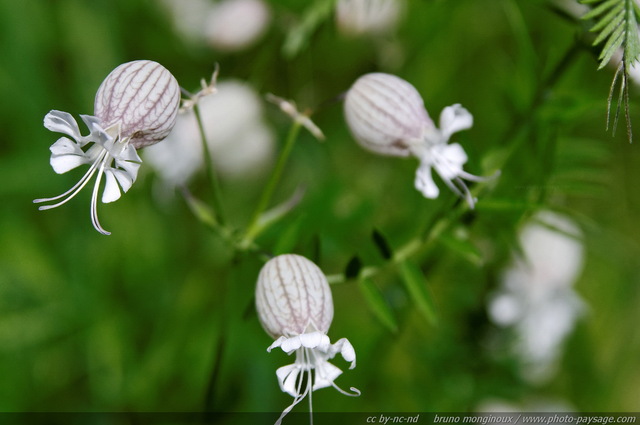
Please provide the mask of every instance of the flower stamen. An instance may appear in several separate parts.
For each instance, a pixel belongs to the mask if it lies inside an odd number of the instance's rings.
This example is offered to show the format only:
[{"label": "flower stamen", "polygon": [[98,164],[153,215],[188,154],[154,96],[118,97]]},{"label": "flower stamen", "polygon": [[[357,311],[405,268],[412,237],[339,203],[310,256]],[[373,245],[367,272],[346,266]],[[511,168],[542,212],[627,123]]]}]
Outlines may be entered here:
[{"label": "flower stamen", "polygon": [[111,233],[105,230],[101,225],[98,218],[97,209],[97,201],[98,193],[100,185],[106,164],[112,158],[108,155],[105,156],[103,153],[103,158],[100,162],[100,166],[92,194],[91,205],[91,220],[93,225],[96,230],[102,234],[106,235],[110,235]]},{"label": "flower stamen", "polygon": [[[54,201],[64,198],[62,201],[52,205],[44,205],[37,208],[40,210],[49,210],[61,206],[76,196],[86,185],[90,181],[98,167],[100,160],[96,160],[91,166],[81,179],[71,188],[62,194],[51,198],[42,198],[33,200],[34,203],[40,203]],[[105,150],[100,156],[106,154]]]}]

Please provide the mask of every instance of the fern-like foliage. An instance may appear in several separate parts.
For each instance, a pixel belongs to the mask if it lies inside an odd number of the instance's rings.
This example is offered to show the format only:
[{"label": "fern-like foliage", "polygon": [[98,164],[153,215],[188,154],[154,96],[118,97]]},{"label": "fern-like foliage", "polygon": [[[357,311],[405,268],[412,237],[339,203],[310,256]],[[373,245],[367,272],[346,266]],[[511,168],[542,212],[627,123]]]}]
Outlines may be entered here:
[{"label": "fern-like foliage", "polygon": [[615,133],[621,109],[624,108],[625,117],[627,126],[627,133],[630,143],[632,139],[632,133],[629,109],[629,70],[640,57],[640,39],[638,25],[638,20],[640,16],[640,6],[636,0],[581,0],[581,3],[595,6],[582,18],[596,21],[590,31],[598,34],[593,45],[604,43],[599,59],[600,63],[598,69],[602,68],[615,58],[617,52],[621,53],[618,66],[612,82],[608,99],[607,114],[607,131],[611,122],[611,106],[617,91],[616,107],[611,130]]}]

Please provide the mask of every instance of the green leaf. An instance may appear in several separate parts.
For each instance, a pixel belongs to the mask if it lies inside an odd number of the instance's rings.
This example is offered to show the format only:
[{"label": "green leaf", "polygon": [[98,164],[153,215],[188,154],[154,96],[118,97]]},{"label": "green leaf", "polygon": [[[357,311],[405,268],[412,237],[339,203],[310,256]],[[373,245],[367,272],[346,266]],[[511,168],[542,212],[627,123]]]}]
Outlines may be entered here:
[{"label": "green leaf", "polygon": [[371,279],[367,278],[359,279],[358,285],[363,295],[368,307],[371,311],[382,324],[393,333],[397,333],[398,327],[397,322],[394,314],[390,306],[385,299],[379,289]]},{"label": "green leaf", "polygon": [[400,263],[401,276],[409,294],[420,312],[430,324],[437,325],[437,316],[434,303],[433,298],[429,291],[427,281],[419,267],[414,263],[409,260]]},{"label": "green leaf", "polygon": [[381,255],[385,260],[389,260],[393,257],[393,253],[391,248],[386,239],[377,229],[374,229],[372,233],[372,238]]},{"label": "green leaf", "polygon": [[214,211],[205,203],[199,199],[193,196],[186,188],[183,192],[183,196],[188,206],[192,212],[201,222],[209,227],[213,228],[217,228],[218,224]]},{"label": "green leaf", "polygon": [[356,278],[359,274],[362,267],[362,263],[359,257],[357,256],[352,257],[345,268],[345,276],[347,280],[350,279]]},{"label": "green leaf", "polygon": [[308,43],[313,34],[322,23],[329,18],[333,12],[336,0],[315,0],[305,11],[299,23],[289,31],[283,45],[283,54],[288,58],[294,58]]},{"label": "green leaf", "polygon": [[443,234],[439,236],[439,240],[448,248],[455,252],[463,258],[476,266],[481,266],[483,263],[483,259],[477,247],[468,240],[458,238],[448,234]]},{"label": "green leaf", "polygon": [[290,223],[287,227],[280,235],[274,247],[273,252],[274,255],[279,255],[288,253],[293,252],[295,247],[298,242],[300,233],[302,229],[303,220],[302,217],[298,217],[298,218]]},{"label": "green leaf", "polygon": [[[610,22],[609,21],[603,29],[599,27],[603,26],[598,24],[589,30],[593,32],[601,31],[597,38],[592,44],[593,46],[600,44],[607,37],[612,34],[613,31],[620,26],[623,21],[625,16],[624,13],[616,13],[616,16]],[[601,23],[605,24],[604,19]]]},{"label": "green leaf", "polygon": [[583,15],[582,19],[592,19],[602,14],[612,7],[619,7],[620,3],[624,8],[624,2],[627,0],[607,0],[595,8]]}]

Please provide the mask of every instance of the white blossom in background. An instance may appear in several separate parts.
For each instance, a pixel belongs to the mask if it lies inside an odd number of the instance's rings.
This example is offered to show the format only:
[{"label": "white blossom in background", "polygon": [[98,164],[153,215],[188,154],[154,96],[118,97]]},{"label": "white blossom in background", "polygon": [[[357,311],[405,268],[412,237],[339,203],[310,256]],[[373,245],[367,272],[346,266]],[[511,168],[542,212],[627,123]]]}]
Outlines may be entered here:
[{"label": "white blossom in background", "polygon": [[358,36],[362,35],[379,34],[389,32],[395,28],[400,20],[404,7],[404,0],[338,0],[336,7],[336,21],[338,29],[345,35],[353,35]]},{"label": "white blossom in background", "polygon": [[463,180],[476,181],[483,181],[487,178],[475,176],[464,171],[463,166],[468,159],[463,147],[456,143],[448,144],[452,133],[471,128],[473,124],[473,116],[464,108],[458,104],[447,107],[441,112],[438,130],[430,118],[419,93],[410,83],[393,75],[382,73],[370,73],[362,76],[351,86],[346,95],[344,108],[345,118],[351,133],[358,143],[366,149],[382,155],[405,157],[414,156],[420,161],[414,183],[415,187],[427,198],[438,198],[439,190],[432,177],[431,170],[435,170],[447,186],[458,195],[465,198],[472,209],[476,200],[471,194]]},{"label": "white blossom in background", "polygon": [[119,199],[122,193],[128,191],[136,179],[141,160],[136,150],[159,142],[169,134],[175,124],[180,102],[180,91],[178,83],[170,72],[157,62],[140,60],[122,64],[112,71],[101,84],[96,95],[94,107],[94,116],[80,115],[90,133],[83,137],[74,118],[69,113],[53,110],[45,116],[44,125],[49,130],[65,134],[70,137],[62,137],[50,147],[51,155],[50,164],[57,174],[65,173],[81,165],[90,164],[89,170],[72,188],[59,196],[34,200],[35,203],[56,202],[50,205],[40,206],[41,211],[62,205],[77,195],[97,173],[91,201],[91,217],[94,228],[104,235],[111,234],[100,225],[97,213],[97,199],[103,175],[106,181],[101,200],[105,204]]},{"label": "white blossom in background", "polygon": [[217,50],[230,52],[239,51],[251,46],[266,32],[271,20],[271,12],[264,0],[222,0],[218,1],[206,0],[163,0],[165,7],[169,13],[177,32],[189,40],[206,43]]},{"label": "white blossom in background", "polygon": [[276,340],[268,348],[269,353],[273,348],[280,348],[289,355],[295,353],[296,359],[294,363],[277,369],[276,374],[281,390],[294,397],[294,401],[283,412],[276,424],[280,424],[285,415],[305,397],[309,395],[309,409],[312,413],[312,404],[311,393],[319,388],[332,387],[346,395],[354,396],[361,395],[358,390],[351,386],[352,393],[348,393],[337,386],[334,382],[342,373],[341,369],[328,362],[339,353],[350,365],[350,370],[356,366],[356,356],[354,348],[348,340],[343,338],[331,345],[327,334],[333,318],[333,305],[331,291],[325,275],[313,262],[301,256],[293,254],[284,254],[271,259],[261,268],[256,287],[256,307],[261,324],[267,333]]},{"label": "white blossom in background", "polygon": [[583,266],[583,252],[582,235],[578,227],[567,218],[548,211],[541,211],[522,230],[519,236],[519,241],[522,251],[522,256],[515,255],[512,262],[502,275],[500,288],[491,300],[488,307],[489,315],[493,322],[499,326],[512,328],[516,334],[515,350],[524,361],[526,366],[524,373],[526,377],[539,381],[546,379],[552,372],[566,336],[572,331],[578,318],[584,310],[584,303],[573,288]]},{"label": "white blossom in background", "polygon": [[[206,137],[216,170],[224,177],[239,178],[257,174],[272,161],[274,150],[274,140],[272,130],[264,123],[261,99],[250,85],[237,81],[223,81],[218,83],[216,93],[201,97],[198,101]],[[146,149],[144,155],[146,161],[154,168],[165,183],[170,186],[178,186],[186,184],[203,166],[203,152],[201,138],[194,112],[191,108],[180,112],[174,129],[162,144]]]},{"label": "white blossom in background", "polygon": [[209,12],[213,7],[212,0],[162,0],[176,31],[185,38],[194,41],[200,41],[204,40],[204,31],[206,19]]},{"label": "white blossom in background", "polygon": [[570,423],[566,420],[554,421],[555,415],[562,413],[572,413],[577,411],[573,406],[566,401],[561,399],[533,398],[528,398],[517,403],[512,401],[497,399],[486,399],[479,403],[474,410],[479,414],[489,414],[495,418],[496,414],[504,414],[505,419],[503,423],[509,423],[508,418],[516,418],[512,413],[526,412],[537,413],[536,417],[542,417],[546,412],[544,423],[548,425],[553,425],[563,423]]},{"label": "white blossom in background", "polygon": [[207,14],[204,26],[204,36],[208,43],[216,49],[224,51],[237,51],[247,48],[260,38],[265,32],[270,21],[270,12],[263,0],[222,0],[214,5]]}]

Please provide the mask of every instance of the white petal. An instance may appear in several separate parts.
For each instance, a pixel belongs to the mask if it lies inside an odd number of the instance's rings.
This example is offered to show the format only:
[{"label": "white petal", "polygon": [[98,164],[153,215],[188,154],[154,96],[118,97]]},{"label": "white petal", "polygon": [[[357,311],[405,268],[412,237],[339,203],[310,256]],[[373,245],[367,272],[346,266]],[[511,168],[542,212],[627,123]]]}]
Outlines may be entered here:
[{"label": "white petal", "polygon": [[110,168],[105,170],[105,174],[106,178],[105,186],[102,197],[102,203],[109,203],[114,201],[120,198],[121,192],[118,184],[113,172],[113,169]]},{"label": "white petal", "polygon": [[301,347],[302,343],[301,344],[300,336],[295,336],[287,339],[282,342],[281,346],[282,350],[289,354],[290,353],[296,350]]},{"label": "white petal", "polygon": [[65,137],[61,138],[50,147],[52,154],[49,162],[56,173],[61,174],[66,172],[90,161],[76,143]]},{"label": "white petal", "polygon": [[131,187],[134,181],[128,171],[119,169],[113,169],[113,168],[109,170],[113,173],[122,189],[122,191],[126,193]]},{"label": "white petal", "polygon": [[[136,180],[139,169],[141,164],[139,163],[125,161],[117,160],[115,162],[118,170],[126,174],[127,178],[130,182],[129,187]],[[125,192],[129,189],[126,187]],[[123,188],[125,186],[123,183]]]},{"label": "white petal", "polygon": [[459,131],[471,128],[473,124],[473,116],[463,107],[459,103],[451,106],[444,108],[440,116],[440,129],[444,141],[447,141],[452,134]]},{"label": "white petal", "polygon": [[267,349],[268,352],[271,352],[272,349],[277,347],[281,347],[282,343],[288,339],[287,337],[281,336],[272,343]]},{"label": "white petal", "polygon": [[416,173],[415,183],[415,188],[423,194],[427,198],[433,199],[437,198],[439,194],[439,190],[432,178],[431,171],[431,166],[428,162],[423,162],[419,167]]},{"label": "white petal", "polygon": [[310,333],[306,333],[299,336],[300,341],[302,346],[309,348],[315,348],[324,345],[329,345],[330,343],[329,337],[321,332],[312,332]]},{"label": "white petal", "polygon": [[82,138],[77,123],[71,114],[62,111],[52,110],[44,117],[44,126],[51,131],[67,134],[76,140],[80,140]]},{"label": "white petal", "polygon": [[337,367],[329,362],[324,361],[316,365],[316,370],[313,388],[314,391],[318,389],[327,387],[332,386],[335,379],[342,374],[342,370]]},{"label": "white petal", "polygon": [[336,353],[339,352],[346,361],[351,362],[350,369],[354,368],[356,364],[356,356],[355,351],[351,343],[345,338],[342,338],[336,342],[332,347],[332,351]]},{"label": "white petal", "polygon": [[438,173],[444,180],[452,180],[459,176],[463,171],[463,166],[466,162],[468,158],[462,147],[456,143],[455,144],[438,146],[432,149],[433,162],[432,162]]},{"label": "white petal", "polygon": [[117,159],[123,160],[124,161],[141,163],[142,161],[136,150],[132,145],[128,144],[123,150],[122,152]]},{"label": "white petal", "polygon": [[300,368],[295,364],[290,364],[277,369],[276,373],[279,384],[282,391],[287,393],[295,397],[299,395],[299,393],[297,390],[297,378],[300,372]]}]

